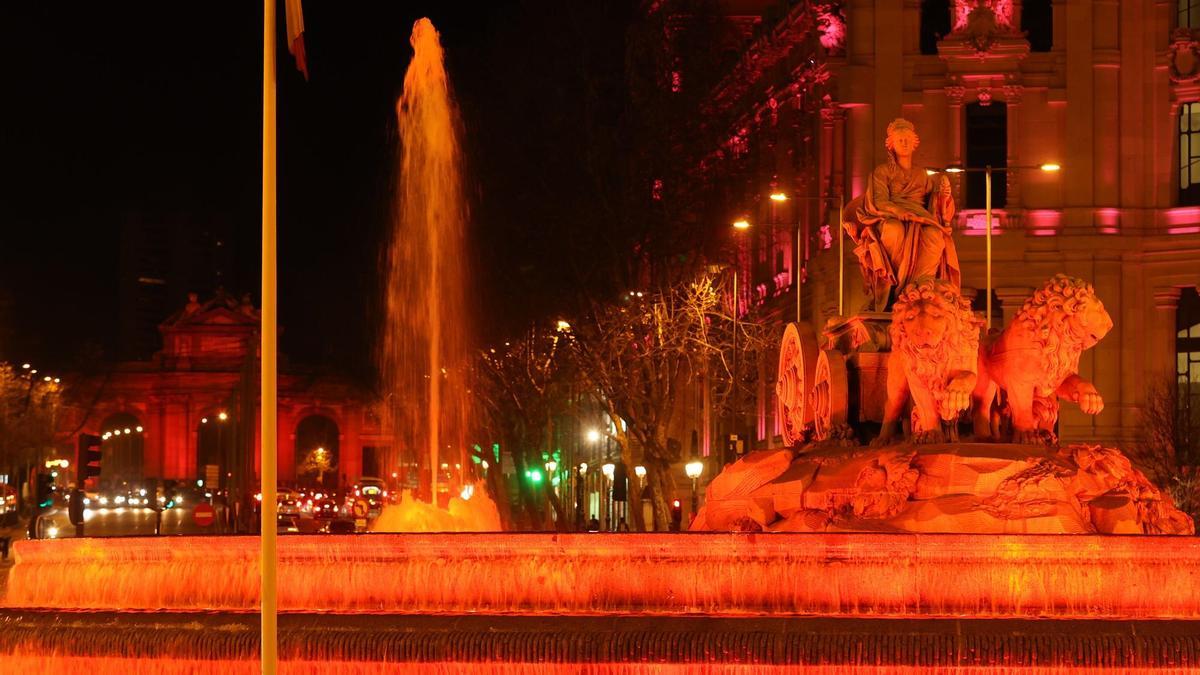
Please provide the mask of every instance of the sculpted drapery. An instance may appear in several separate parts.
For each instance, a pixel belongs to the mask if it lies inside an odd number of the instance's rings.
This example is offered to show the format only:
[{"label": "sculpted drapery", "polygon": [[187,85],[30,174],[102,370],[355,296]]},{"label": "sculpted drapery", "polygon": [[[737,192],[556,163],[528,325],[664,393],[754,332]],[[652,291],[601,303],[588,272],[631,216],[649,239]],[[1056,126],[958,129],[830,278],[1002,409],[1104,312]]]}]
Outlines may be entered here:
[{"label": "sculpted drapery", "polygon": [[889,161],[874,170],[865,192],[847,205],[843,220],[846,231],[855,243],[866,286],[872,297],[871,311],[886,311],[896,290],[923,276],[931,276],[949,281],[957,289],[961,284],[960,267],[952,236],[952,225],[955,207],[947,178],[942,174],[928,175],[924,168],[913,166],[912,156],[919,142],[913,124],[899,117],[888,126],[887,146]]}]

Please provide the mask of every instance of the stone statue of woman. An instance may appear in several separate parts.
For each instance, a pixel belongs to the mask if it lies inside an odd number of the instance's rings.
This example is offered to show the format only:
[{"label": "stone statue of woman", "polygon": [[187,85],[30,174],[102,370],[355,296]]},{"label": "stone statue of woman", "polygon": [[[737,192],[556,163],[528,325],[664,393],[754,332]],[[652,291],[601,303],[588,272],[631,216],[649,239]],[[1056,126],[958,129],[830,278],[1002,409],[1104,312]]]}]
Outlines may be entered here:
[{"label": "stone statue of woman", "polygon": [[926,275],[950,281],[957,289],[961,283],[959,262],[952,236],[952,224],[955,208],[948,179],[941,173],[930,175],[921,167],[913,166],[913,155],[920,142],[912,122],[898,118],[888,125],[886,143],[889,160],[874,169],[865,193],[847,204],[843,219],[845,229],[856,245],[855,252],[859,259],[868,291],[872,295],[871,311],[885,311],[891,303],[894,289],[903,289],[910,281]]}]

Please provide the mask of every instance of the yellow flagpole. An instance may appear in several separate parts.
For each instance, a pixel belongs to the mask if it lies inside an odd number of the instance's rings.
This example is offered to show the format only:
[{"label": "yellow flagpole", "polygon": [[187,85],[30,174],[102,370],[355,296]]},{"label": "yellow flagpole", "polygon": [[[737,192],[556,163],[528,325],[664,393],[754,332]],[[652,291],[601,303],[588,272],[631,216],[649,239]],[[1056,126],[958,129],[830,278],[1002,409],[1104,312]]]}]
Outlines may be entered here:
[{"label": "yellow flagpole", "polygon": [[277,306],[276,269],[277,265],[276,198],[276,103],[275,0],[264,0],[262,201],[261,416],[261,544],[260,559],[261,581],[261,672],[265,675],[275,675],[277,671],[277,503],[276,499],[277,479],[277,372]]}]

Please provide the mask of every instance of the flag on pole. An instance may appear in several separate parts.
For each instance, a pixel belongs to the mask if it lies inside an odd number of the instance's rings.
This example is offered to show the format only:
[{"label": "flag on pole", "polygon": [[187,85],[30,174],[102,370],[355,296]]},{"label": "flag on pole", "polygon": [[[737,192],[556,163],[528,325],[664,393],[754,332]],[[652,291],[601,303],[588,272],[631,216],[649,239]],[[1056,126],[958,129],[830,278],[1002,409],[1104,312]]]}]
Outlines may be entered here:
[{"label": "flag on pole", "polygon": [[301,0],[285,0],[285,15],[287,35],[287,44],[289,52],[293,55],[297,69],[301,72],[307,82],[309,78],[304,41],[304,22],[301,4]]}]

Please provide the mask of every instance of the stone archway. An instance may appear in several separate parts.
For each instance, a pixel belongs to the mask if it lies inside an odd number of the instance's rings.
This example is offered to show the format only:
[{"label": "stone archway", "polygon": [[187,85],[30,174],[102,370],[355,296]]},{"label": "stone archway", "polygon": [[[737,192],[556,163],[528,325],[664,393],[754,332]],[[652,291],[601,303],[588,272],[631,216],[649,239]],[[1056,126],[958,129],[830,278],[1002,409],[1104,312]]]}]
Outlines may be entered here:
[{"label": "stone archway", "polygon": [[322,414],[311,414],[302,418],[297,425],[295,433],[295,468],[298,483],[334,489],[339,488],[340,464],[340,433],[337,423],[331,418]]},{"label": "stone archway", "polygon": [[110,415],[104,419],[100,426],[100,434],[102,439],[101,472],[99,483],[102,487],[141,487],[144,478],[145,454],[144,429],[138,417],[127,411]]}]

